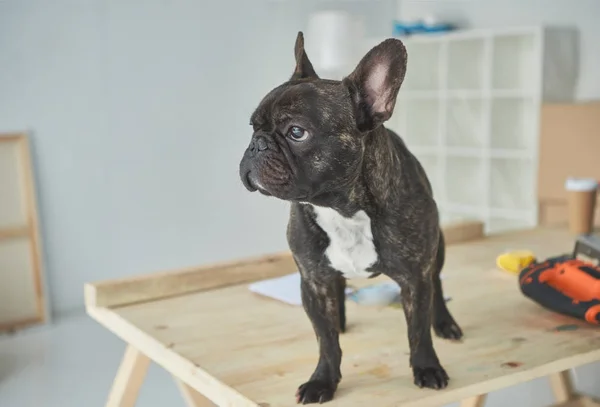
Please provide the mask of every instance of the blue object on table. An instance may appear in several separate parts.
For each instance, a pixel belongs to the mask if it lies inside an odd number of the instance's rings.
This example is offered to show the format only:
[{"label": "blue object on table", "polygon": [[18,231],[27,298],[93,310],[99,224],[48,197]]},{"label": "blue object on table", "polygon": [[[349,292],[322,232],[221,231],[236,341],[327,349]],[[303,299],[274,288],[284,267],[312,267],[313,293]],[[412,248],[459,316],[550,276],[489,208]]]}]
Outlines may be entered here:
[{"label": "blue object on table", "polygon": [[352,292],[348,296],[349,299],[361,305],[385,306],[395,302],[398,302],[400,298],[400,287],[394,283],[384,283],[380,284],[376,284],[360,288]]},{"label": "blue object on table", "polygon": [[393,36],[399,36],[416,34],[439,33],[452,31],[456,28],[450,24],[446,23],[433,24],[429,25],[421,21],[415,22],[408,22],[394,21],[393,26]]}]

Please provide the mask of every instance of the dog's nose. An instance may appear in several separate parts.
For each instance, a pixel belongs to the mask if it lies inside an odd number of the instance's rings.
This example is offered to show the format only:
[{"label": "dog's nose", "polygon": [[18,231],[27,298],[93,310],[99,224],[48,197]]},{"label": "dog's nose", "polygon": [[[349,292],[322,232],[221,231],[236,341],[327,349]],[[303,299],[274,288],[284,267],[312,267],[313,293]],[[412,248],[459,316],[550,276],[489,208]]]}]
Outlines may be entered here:
[{"label": "dog's nose", "polygon": [[261,151],[265,151],[265,150],[269,149],[269,145],[267,140],[266,140],[264,136],[255,136],[251,141],[249,146],[248,148],[248,152],[252,155],[253,155]]},{"label": "dog's nose", "polygon": [[264,137],[257,137],[256,141],[256,145],[259,151],[263,151],[267,149],[268,149],[268,145]]}]

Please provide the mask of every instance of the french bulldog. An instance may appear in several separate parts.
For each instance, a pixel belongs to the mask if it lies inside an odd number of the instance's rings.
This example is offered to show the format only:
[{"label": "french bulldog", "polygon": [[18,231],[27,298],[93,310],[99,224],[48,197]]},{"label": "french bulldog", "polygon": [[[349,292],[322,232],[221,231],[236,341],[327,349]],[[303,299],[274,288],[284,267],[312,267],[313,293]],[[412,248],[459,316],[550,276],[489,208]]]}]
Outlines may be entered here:
[{"label": "french bulldog", "polygon": [[296,401],[303,404],[327,402],[333,398],[342,376],[340,368],[342,355],[338,337],[346,328],[345,301],[346,278],[370,278],[383,273],[401,286],[401,298],[407,326],[411,368],[416,386],[437,389],[446,388],[449,377],[439,360],[433,345],[431,327],[439,337],[457,340],[464,335],[445,304],[439,275],[444,263],[445,245],[436,204],[428,178],[422,166],[398,135],[383,125],[392,115],[407,66],[407,50],[399,39],[386,39],[366,53],[352,72],[341,80],[322,79],[318,76],[304,48],[303,34],[300,30],[295,41],[295,68],[289,80],[268,92],[251,116],[252,137],[239,166],[241,181],[248,190],[290,202],[287,240],[300,274],[303,307],[317,336],[319,355],[314,374],[296,390]]}]

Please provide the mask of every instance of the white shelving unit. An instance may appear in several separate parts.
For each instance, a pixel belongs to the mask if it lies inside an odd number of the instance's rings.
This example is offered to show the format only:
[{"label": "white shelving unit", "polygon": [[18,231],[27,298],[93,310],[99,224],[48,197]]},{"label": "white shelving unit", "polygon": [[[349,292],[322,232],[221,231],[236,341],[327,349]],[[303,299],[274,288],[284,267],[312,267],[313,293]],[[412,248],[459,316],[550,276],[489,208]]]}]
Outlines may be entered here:
[{"label": "white shelving unit", "polygon": [[[487,233],[536,226],[538,219],[537,188],[539,118],[542,100],[569,100],[573,94],[563,92],[570,87],[563,83],[547,84],[545,74],[549,63],[556,64],[561,58],[550,58],[553,46],[544,42],[550,29],[555,39],[558,30],[542,27],[459,31],[441,35],[414,36],[402,39],[408,49],[408,66],[405,81],[400,91],[394,115],[387,125],[401,135],[411,150],[421,161],[432,183],[444,222],[472,216],[484,220]],[[569,61],[558,70],[571,79],[573,64]],[[562,46],[567,46],[576,38],[571,31],[565,31]],[[360,51],[361,54],[381,40],[371,38]]]}]

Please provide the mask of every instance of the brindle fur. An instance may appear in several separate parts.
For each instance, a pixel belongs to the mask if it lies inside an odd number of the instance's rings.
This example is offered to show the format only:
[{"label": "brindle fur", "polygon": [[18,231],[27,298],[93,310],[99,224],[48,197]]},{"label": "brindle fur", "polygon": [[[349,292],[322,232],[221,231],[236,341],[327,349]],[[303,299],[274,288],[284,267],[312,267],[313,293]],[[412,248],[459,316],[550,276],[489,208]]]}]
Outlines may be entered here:
[{"label": "brindle fur", "polygon": [[[444,238],[439,226],[438,211],[427,176],[419,162],[398,135],[382,126],[393,113],[396,97],[405,74],[407,57],[405,48],[399,40],[386,40],[368,52],[353,72],[341,81],[325,80],[318,77],[304,49],[302,33],[299,32],[295,47],[296,67],[291,79],[268,93],[252,115],[253,138],[240,164],[240,176],[246,188],[292,202],[286,237],[301,275],[303,306],[313,326],[319,345],[319,359],[314,373],[297,391],[297,401],[304,404],[331,400],[341,379],[340,367],[342,355],[338,335],[345,330],[346,320],[344,301],[345,280],[338,271],[331,268],[324,253],[330,240],[316,222],[313,205],[332,208],[348,218],[361,209],[369,216],[378,260],[368,271],[373,275],[386,274],[401,286],[403,307],[407,323],[411,365],[416,386],[440,389],[446,387],[449,379],[437,356],[432,343],[431,328],[442,338],[461,339],[462,332],[446,307],[439,275],[444,263]],[[284,137],[289,124],[301,126],[311,132],[311,140],[305,143],[296,143]],[[373,92],[373,73],[385,74],[384,92]],[[261,187],[253,184],[250,178],[259,181]]]}]

